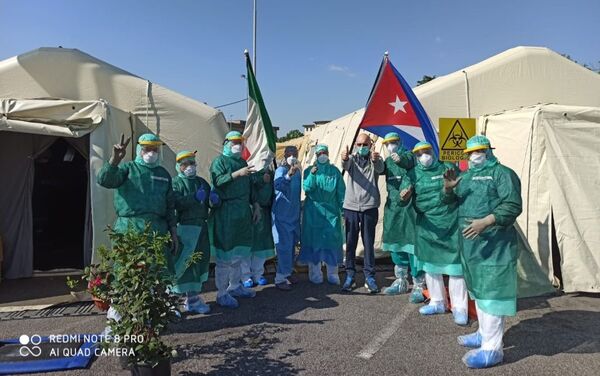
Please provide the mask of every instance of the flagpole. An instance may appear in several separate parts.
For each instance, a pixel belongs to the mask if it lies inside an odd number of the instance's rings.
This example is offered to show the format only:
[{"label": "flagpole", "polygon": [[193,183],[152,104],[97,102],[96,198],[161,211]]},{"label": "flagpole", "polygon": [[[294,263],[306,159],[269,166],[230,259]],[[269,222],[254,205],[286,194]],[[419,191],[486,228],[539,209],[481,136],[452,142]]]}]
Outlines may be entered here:
[{"label": "flagpole", "polygon": [[[389,58],[389,52],[385,50],[383,59],[381,65],[370,94],[369,97],[367,104],[367,107],[371,99],[371,97],[376,87],[384,67]],[[358,127],[354,136],[352,143],[353,146],[357,138],[360,133],[360,127]],[[366,111],[366,107],[365,105],[365,109]]]},{"label": "flagpole", "polygon": [[[249,102],[248,97],[249,99],[249,90],[248,81],[249,77],[246,77],[247,88],[246,92],[247,94],[246,98],[247,108],[247,118],[250,109]],[[249,59],[249,53],[248,49],[246,49],[244,50],[244,54],[246,61]],[[250,74],[247,71],[246,75]]]},{"label": "flagpole", "polygon": [[252,63],[253,67],[255,78],[256,76],[256,48],[257,48],[256,44],[257,30],[257,0],[253,0],[253,60],[252,58],[253,64]]}]

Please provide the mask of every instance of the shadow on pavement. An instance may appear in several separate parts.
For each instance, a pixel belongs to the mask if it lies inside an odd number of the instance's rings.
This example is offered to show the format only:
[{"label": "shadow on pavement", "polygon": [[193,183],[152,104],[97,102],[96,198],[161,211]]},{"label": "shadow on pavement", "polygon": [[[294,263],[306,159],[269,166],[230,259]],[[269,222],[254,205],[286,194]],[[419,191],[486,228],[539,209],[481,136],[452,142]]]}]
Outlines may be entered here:
[{"label": "shadow on pavement", "polygon": [[573,310],[546,313],[541,317],[524,320],[512,327],[505,334],[504,339],[505,351],[505,362],[516,362],[522,359],[535,355],[550,356],[562,353],[581,354],[587,354],[600,353],[600,313],[591,311]]},{"label": "shadow on pavement", "polygon": [[176,363],[191,359],[201,359],[222,358],[218,365],[213,365],[211,370],[205,373],[200,373],[185,371],[179,373],[179,375],[230,375],[234,376],[243,375],[296,375],[305,370],[296,368],[292,364],[284,361],[288,358],[301,355],[304,351],[299,348],[292,348],[276,358],[268,358],[269,352],[282,341],[276,337],[276,333],[288,331],[291,329],[268,324],[261,324],[250,328],[240,335],[201,346],[192,344],[177,347],[178,357],[172,360]]},{"label": "shadow on pavement", "polygon": [[220,330],[224,328],[230,328],[267,323],[276,324],[322,324],[328,320],[316,320],[297,318],[290,318],[290,316],[310,316],[309,311],[331,308],[338,306],[337,302],[328,296],[339,293],[339,286],[333,286],[325,284],[316,286],[306,282],[299,282],[292,291],[281,291],[271,285],[259,290],[255,298],[247,299],[238,299],[240,307],[236,309],[223,308],[215,304],[211,304],[212,313],[208,315],[202,315],[188,316],[183,320],[173,325],[170,331],[178,333],[202,333]]}]

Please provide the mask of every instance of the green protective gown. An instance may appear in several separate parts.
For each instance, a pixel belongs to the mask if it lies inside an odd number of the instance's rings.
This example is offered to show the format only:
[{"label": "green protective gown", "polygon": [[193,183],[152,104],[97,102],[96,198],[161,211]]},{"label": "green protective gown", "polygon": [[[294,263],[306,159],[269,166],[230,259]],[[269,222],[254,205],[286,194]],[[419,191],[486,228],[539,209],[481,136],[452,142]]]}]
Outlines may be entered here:
[{"label": "green protective gown", "polygon": [[211,164],[210,171],[212,183],[215,191],[219,196],[222,203],[220,207],[214,209],[209,221],[211,240],[211,251],[215,256],[217,261],[229,262],[235,259],[240,259],[250,256],[253,240],[253,227],[251,206],[254,195],[252,195],[254,174],[233,179],[232,173],[248,165],[246,161],[237,157],[225,155],[219,155]]},{"label": "green protective gown", "polygon": [[516,314],[518,241],[517,232],[513,225],[522,210],[520,182],[514,171],[502,165],[493,157],[489,158],[482,168],[471,168],[463,173],[459,184],[450,195],[443,194],[443,198],[446,203],[458,200],[458,228],[461,233],[468,225],[467,220],[483,218],[490,214],[494,215],[496,223],[474,238],[469,240],[459,235],[459,246],[464,275],[470,296],[476,300],[478,305],[485,313],[501,316],[506,315],[511,316]]},{"label": "green protective gown", "polygon": [[116,190],[114,194],[114,205],[117,216],[114,226],[116,232],[125,232],[130,226],[139,231],[143,231],[146,221],[150,223],[153,230],[163,235],[176,226],[175,209],[175,200],[172,188],[172,180],[167,170],[160,166],[150,167],[134,161],[122,163],[117,167],[105,162],[97,177],[98,184],[103,187]]},{"label": "green protective gown", "polygon": [[410,179],[408,178],[407,171],[413,168],[414,164],[413,154],[403,148],[397,152],[401,159],[400,163],[396,164],[391,157],[387,157],[385,161],[385,171],[387,194],[387,198],[384,209],[382,245],[383,251],[394,253],[402,252],[410,254],[414,254],[415,230],[415,221],[416,215],[411,200],[404,202],[400,199],[400,192],[404,189],[410,187]]},{"label": "green protective gown", "polygon": [[442,202],[440,195],[444,182],[443,176],[444,172],[450,169],[458,170],[453,164],[434,161],[432,165],[427,168],[418,163],[409,173],[413,187],[413,202],[416,213],[416,235],[415,254],[422,263],[423,270],[429,273],[456,276],[462,276],[462,269],[458,247],[457,212],[458,205],[454,202],[448,205]]},{"label": "green protective gown", "polygon": [[[176,210],[178,226],[177,232],[181,242],[181,251],[173,260],[176,282],[172,289],[175,293],[182,294],[190,292],[200,292],[203,284],[208,278],[210,255],[210,247],[207,220],[209,216],[209,210],[208,195],[210,191],[210,185],[199,176],[187,177],[179,175],[173,179],[173,188],[175,195]],[[201,188],[207,192],[207,199],[203,202],[198,202],[195,197],[195,192]],[[196,253],[201,253],[201,258],[197,259],[195,263],[190,264],[191,257]]]},{"label": "green protective gown", "polygon": [[275,248],[272,231],[272,226],[271,209],[274,197],[273,177],[273,173],[269,171],[271,176],[271,180],[268,184],[263,181],[264,172],[259,174],[254,185],[254,195],[255,201],[261,206],[261,218],[259,222],[253,226],[253,237],[252,254],[257,257],[264,259],[268,259],[275,256]]},{"label": "green protective gown", "polygon": [[328,162],[324,164],[318,163],[318,170],[315,175],[311,173],[312,166],[305,169],[303,186],[306,196],[303,209],[301,243],[301,248],[298,261],[306,264],[310,263],[315,264],[322,261],[329,265],[336,266],[343,262],[342,249],[344,240],[341,217],[345,192],[345,185],[340,170]]}]

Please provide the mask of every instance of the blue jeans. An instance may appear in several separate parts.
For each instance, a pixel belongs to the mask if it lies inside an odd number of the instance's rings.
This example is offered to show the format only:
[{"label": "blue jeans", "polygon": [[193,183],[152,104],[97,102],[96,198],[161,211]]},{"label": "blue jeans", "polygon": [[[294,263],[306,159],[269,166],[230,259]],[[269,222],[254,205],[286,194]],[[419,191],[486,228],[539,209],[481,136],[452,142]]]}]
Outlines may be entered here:
[{"label": "blue jeans", "polygon": [[378,220],[378,208],[373,208],[361,212],[344,209],[344,214],[346,237],[346,259],[345,264],[347,272],[353,276],[356,272],[355,260],[359,232],[362,238],[364,249],[364,263],[363,270],[365,278],[375,277],[375,256],[374,251],[375,231]]}]

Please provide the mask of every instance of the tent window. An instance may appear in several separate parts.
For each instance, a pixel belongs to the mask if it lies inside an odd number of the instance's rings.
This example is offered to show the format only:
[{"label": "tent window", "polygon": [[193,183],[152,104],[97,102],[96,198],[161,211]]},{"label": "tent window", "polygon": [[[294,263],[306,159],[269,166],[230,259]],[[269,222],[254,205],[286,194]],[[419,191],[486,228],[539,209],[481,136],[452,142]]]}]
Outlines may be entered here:
[{"label": "tent window", "polygon": [[38,270],[46,270],[66,268],[82,269],[84,264],[83,255],[87,185],[87,160],[63,139],[59,139],[35,159],[34,187],[32,196],[33,222],[34,268]]}]

